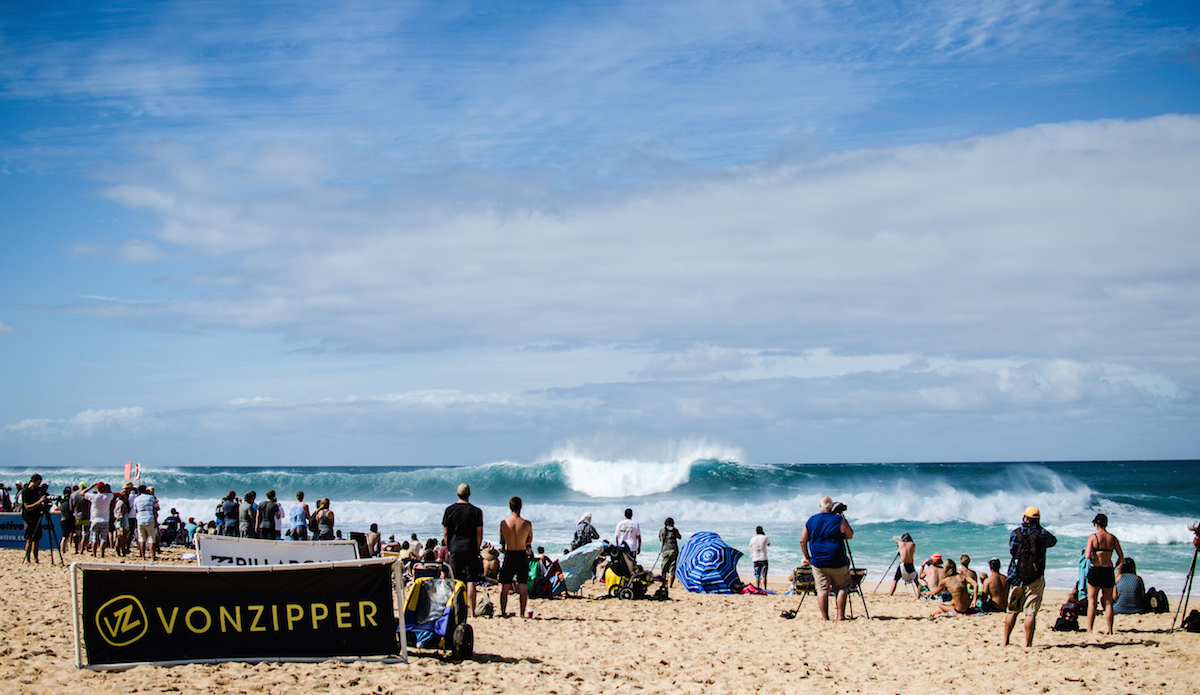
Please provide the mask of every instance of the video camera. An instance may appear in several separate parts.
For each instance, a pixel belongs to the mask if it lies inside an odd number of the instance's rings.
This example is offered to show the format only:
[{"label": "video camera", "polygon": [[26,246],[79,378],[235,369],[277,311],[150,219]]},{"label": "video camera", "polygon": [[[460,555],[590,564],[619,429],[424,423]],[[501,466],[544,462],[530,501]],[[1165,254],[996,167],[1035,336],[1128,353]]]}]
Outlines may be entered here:
[{"label": "video camera", "polygon": [[844,512],[847,511],[847,505],[839,502],[834,504],[832,511],[834,514],[844,515]]}]

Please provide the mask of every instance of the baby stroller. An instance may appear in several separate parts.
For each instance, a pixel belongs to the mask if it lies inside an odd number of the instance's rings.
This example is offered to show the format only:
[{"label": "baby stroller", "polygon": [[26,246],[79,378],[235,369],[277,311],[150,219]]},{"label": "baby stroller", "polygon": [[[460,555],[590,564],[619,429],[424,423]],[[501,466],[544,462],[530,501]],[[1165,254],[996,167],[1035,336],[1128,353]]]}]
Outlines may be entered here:
[{"label": "baby stroller", "polygon": [[473,629],[467,622],[469,614],[465,593],[465,584],[452,578],[452,573],[447,572],[448,578],[443,578],[417,575],[414,579],[405,602],[404,619],[408,647],[449,651],[453,659],[469,659],[473,654]]},{"label": "baby stroller", "polygon": [[[601,554],[607,558],[607,565],[604,575],[608,595],[627,600],[632,599],[641,599],[666,600],[668,596],[666,580],[661,576],[651,574],[638,565],[631,554],[622,547],[610,545]],[[656,583],[659,587],[651,593],[651,589]]]}]

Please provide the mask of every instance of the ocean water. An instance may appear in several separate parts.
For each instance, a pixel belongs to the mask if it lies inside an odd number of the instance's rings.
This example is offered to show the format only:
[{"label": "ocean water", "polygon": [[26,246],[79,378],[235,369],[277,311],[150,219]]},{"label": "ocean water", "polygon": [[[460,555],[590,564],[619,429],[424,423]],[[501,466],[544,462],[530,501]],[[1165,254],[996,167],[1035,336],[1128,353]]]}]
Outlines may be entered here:
[{"label": "ocean water", "polygon": [[[1096,512],[1105,512],[1127,555],[1134,557],[1147,584],[1178,594],[1194,554],[1187,523],[1200,519],[1200,461],[1039,463],[1033,462],[888,464],[749,464],[736,452],[700,449],[676,452],[671,460],[600,459],[563,451],[539,463],[497,463],[473,467],[376,467],[142,468],[142,482],[154,485],[166,508],[176,507],[186,519],[211,520],[217,500],[229,491],[276,490],[281,500],[289,501],[302,489],[309,501],[329,496],[341,530],[363,530],[377,522],[385,536],[440,535],[440,517],[460,481],[472,485],[472,502],[484,509],[487,539],[494,540],[510,496],[521,495],[535,531],[535,543],[554,555],[563,551],[580,516],[589,511],[603,538],[609,538],[627,506],[643,527],[643,565],[654,563],[658,551],[657,532],[665,517],[672,516],[685,538],[697,531],[716,531],[731,545],[745,551],[757,525],[762,525],[770,538],[771,574],[786,576],[802,559],[798,541],[801,528],[824,494],[848,505],[846,516],[857,532],[850,545],[856,565],[867,567],[870,586],[879,581],[896,552],[890,537],[908,531],[917,540],[919,560],[935,552],[956,560],[965,552],[976,569],[985,569],[988,558],[999,557],[1007,568],[1007,536],[1029,504],[1041,508],[1043,524],[1060,539],[1048,556],[1048,585],[1067,590],[1076,582],[1078,560]],[[82,480],[122,483],[123,466],[38,469],[55,490]],[[35,469],[0,468],[0,480],[26,480]],[[741,572],[752,572],[748,558],[742,559]]]}]

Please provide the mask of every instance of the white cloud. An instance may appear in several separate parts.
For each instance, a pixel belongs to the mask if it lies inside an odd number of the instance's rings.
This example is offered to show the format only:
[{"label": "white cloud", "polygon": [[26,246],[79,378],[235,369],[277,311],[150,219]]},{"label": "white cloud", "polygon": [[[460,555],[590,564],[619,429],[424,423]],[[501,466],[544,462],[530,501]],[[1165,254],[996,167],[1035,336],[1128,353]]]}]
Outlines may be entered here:
[{"label": "white cloud", "polygon": [[[188,278],[204,291],[189,300],[118,307],[79,305],[70,309],[177,327],[277,331],[291,338],[360,350],[419,350],[479,346],[693,343],[753,349],[810,350],[823,347],[856,354],[956,355],[966,358],[1066,359],[1136,363],[1186,358],[1200,337],[1199,190],[1200,118],[1170,116],[1135,122],[1110,121],[1043,126],[959,142],[834,155],[802,166],[729,172],[727,176],[588,200],[502,211],[482,204],[466,205],[322,183],[318,178],[276,180],[249,165],[254,157],[231,164],[172,152],[156,164],[158,199],[177,202],[159,209],[162,239],[200,254],[226,254],[226,260]],[[212,210],[232,224],[214,226]]]},{"label": "white cloud", "polygon": [[17,333],[17,329],[14,328],[6,323],[0,322],[0,337],[11,335]]},{"label": "white cloud", "polygon": [[53,419],[27,419],[4,426],[3,433],[21,435],[39,438],[89,438],[99,435],[104,435],[120,437],[141,436],[153,432],[158,426],[153,417],[147,415],[141,407],[127,407],[115,409],[96,409],[82,411],[69,418]]}]

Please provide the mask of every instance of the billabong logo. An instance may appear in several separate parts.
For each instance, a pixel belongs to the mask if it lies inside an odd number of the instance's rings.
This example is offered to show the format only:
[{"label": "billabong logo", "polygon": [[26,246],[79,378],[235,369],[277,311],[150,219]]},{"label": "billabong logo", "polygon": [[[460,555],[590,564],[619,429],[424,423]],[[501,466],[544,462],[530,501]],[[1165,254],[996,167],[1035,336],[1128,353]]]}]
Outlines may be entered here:
[{"label": "billabong logo", "polygon": [[112,598],[101,606],[95,614],[95,622],[102,638],[111,646],[122,647],[137,641],[147,633],[149,623],[146,613],[138,598],[127,594]]}]

